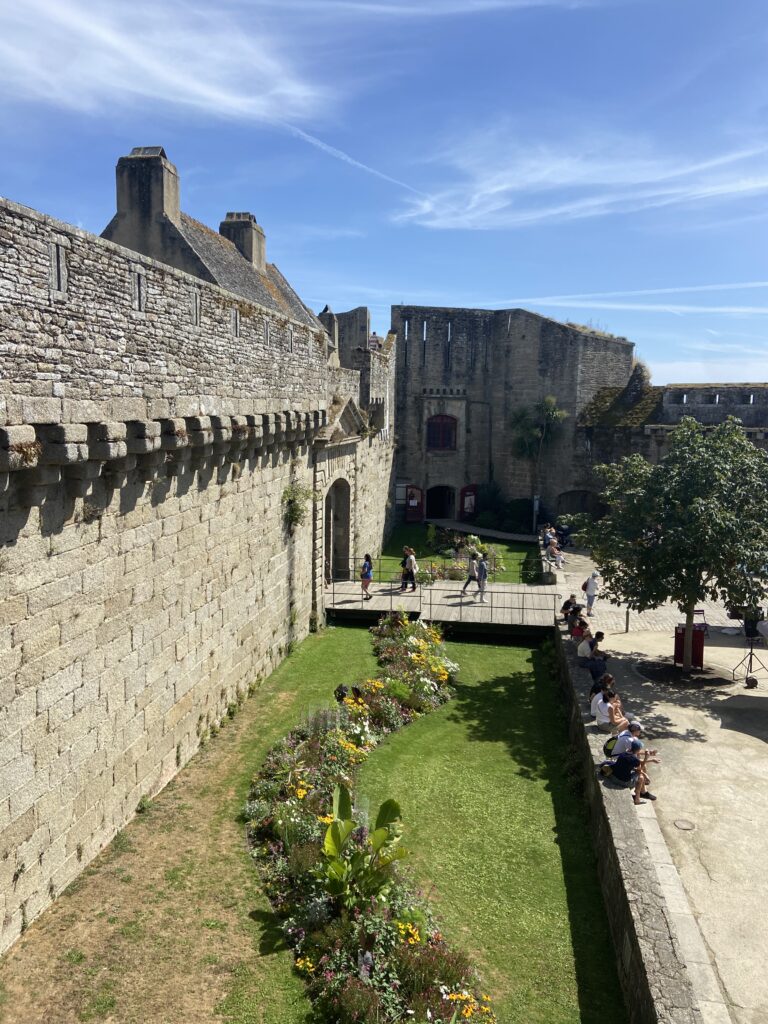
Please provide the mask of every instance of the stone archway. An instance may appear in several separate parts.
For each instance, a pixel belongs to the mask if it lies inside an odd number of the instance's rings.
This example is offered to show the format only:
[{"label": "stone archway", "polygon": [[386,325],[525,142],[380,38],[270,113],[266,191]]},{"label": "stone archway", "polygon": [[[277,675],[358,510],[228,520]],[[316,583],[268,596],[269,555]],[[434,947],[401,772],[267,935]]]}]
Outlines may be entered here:
[{"label": "stone archway", "polygon": [[339,478],[330,486],[325,499],[325,526],[324,530],[325,546],[324,554],[326,580],[343,580],[351,578],[350,545],[350,485],[346,479]]}]

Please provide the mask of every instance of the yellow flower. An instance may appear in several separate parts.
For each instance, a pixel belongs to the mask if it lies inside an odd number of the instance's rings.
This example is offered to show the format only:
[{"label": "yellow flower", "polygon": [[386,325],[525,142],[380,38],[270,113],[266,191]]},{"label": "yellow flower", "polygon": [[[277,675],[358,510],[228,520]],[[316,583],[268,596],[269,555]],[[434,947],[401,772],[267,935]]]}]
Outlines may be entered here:
[{"label": "yellow flower", "polygon": [[296,968],[301,972],[310,975],[314,973],[316,968],[310,958],[306,957],[299,957],[296,961]]},{"label": "yellow flower", "polygon": [[320,823],[325,824],[331,824],[335,820],[333,814],[328,814],[324,815],[320,815],[317,819]]}]

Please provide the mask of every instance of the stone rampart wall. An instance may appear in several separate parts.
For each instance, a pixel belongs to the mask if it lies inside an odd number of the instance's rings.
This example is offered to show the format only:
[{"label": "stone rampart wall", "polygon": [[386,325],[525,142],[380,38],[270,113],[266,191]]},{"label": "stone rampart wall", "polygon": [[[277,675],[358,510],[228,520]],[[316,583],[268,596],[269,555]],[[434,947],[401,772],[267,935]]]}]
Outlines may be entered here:
[{"label": "stone rampart wall", "polygon": [[568,715],[571,742],[583,770],[598,872],[630,1024],[699,1024],[701,1017],[666,901],[663,895],[644,833],[627,791],[601,786],[596,773],[596,764],[603,759],[601,749],[605,736],[588,734],[578,691],[574,684],[575,651],[566,648],[556,627],[553,639],[560,663],[563,694]]},{"label": "stone rampart wall", "polygon": [[[317,440],[336,390],[359,402],[360,372],[330,366],[327,337],[170,268],[13,204],[0,202],[0,703],[0,953],[67,886],[134,813],[142,796],[155,794],[183,766],[224,713],[308,631],[313,613],[323,619],[324,493],[339,476],[350,483],[350,548],[380,549],[387,521],[393,454],[389,433],[324,446]],[[281,496],[291,483],[320,492],[302,524],[288,530]]]},{"label": "stone rampart wall", "polygon": [[206,415],[276,414],[287,408],[310,413],[325,408],[327,385],[325,334],[243,300],[213,285],[23,207],[0,200],[0,357],[4,371],[0,380],[0,425],[11,424],[123,421]]}]

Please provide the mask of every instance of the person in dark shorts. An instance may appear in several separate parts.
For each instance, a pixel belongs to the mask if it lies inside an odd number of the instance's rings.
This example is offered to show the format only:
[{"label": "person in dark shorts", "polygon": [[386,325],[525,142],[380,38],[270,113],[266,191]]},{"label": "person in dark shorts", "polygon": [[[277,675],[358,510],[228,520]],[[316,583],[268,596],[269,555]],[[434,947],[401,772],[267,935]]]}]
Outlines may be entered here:
[{"label": "person in dark shorts", "polygon": [[646,768],[649,761],[658,762],[658,758],[651,756],[651,752],[646,750],[639,756],[643,746],[639,740],[632,740],[630,750],[617,756],[612,767],[611,782],[623,788],[632,788],[633,802],[638,806],[644,799],[653,801],[657,798],[647,788],[650,781]]}]

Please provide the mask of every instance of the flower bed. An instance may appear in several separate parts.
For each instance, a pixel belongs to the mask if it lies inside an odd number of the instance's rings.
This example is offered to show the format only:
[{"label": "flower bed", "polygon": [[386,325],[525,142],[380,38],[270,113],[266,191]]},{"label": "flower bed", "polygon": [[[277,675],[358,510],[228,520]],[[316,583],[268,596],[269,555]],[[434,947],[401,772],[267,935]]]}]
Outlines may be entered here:
[{"label": "flower bed", "polygon": [[296,970],[305,978],[313,1005],[313,1020],[325,1024],[410,1021],[440,1024],[472,1019],[496,1022],[488,998],[478,992],[475,972],[464,954],[447,948],[426,898],[398,866],[407,854],[400,842],[402,831],[400,808],[394,800],[385,801],[371,820],[366,806],[352,803],[356,769],[385,736],[451,699],[451,679],[458,667],[447,658],[439,628],[395,613],[382,619],[371,631],[381,670],[380,677],[336,689],[337,707],[316,711],[272,749],[252,784],[245,810],[252,850],[274,909],[282,917],[285,939],[294,951]]}]

